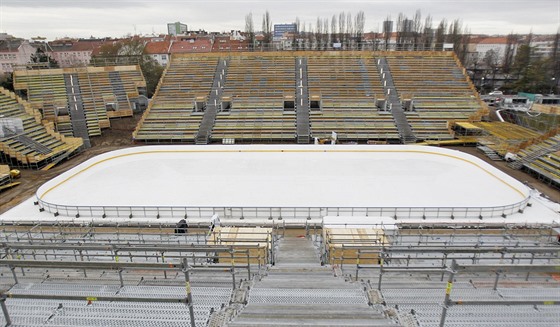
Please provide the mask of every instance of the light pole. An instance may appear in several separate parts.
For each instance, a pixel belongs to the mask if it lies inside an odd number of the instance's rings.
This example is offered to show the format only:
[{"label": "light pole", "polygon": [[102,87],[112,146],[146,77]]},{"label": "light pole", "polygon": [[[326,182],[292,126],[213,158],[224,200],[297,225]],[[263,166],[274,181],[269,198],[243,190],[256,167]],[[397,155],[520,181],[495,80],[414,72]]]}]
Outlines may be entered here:
[{"label": "light pole", "polygon": [[553,91],[554,85],[555,87],[555,82],[556,78],[554,77],[551,78],[551,83],[550,90],[549,94],[554,94]]},{"label": "light pole", "polygon": [[481,80],[481,87],[480,85],[481,92],[480,90],[481,95],[483,94],[484,86],[485,77],[482,77]]}]

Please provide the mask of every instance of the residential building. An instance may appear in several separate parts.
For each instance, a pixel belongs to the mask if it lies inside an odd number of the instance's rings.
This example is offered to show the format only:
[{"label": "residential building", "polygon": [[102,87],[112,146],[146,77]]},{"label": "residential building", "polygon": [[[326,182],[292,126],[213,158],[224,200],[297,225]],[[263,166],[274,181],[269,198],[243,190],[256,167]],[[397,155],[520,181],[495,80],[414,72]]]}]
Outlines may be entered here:
[{"label": "residential building", "polygon": [[76,40],[70,39],[62,39],[49,42],[49,48],[52,58],[57,61],[58,65],[63,68],[66,67],[72,67],[85,66],[89,65],[91,60],[93,51],[103,44],[103,40],[91,39]]},{"label": "residential building", "polygon": [[6,36],[0,40],[0,72],[1,74],[13,72],[15,66],[22,65],[29,63],[32,54],[36,53],[36,47],[32,46],[27,40],[11,37]]},{"label": "residential building", "polygon": [[157,41],[147,42],[144,50],[144,54],[150,57],[163,66],[167,66],[170,59],[170,51],[172,40],[164,40],[162,41]]},{"label": "residential building", "polygon": [[511,46],[513,51],[512,56],[515,56],[517,49],[518,44],[514,41],[515,42],[508,44],[508,37],[488,37],[480,40],[476,46],[477,57],[481,60],[485,58],[488,52],[492,50],[496,55],[496,64],[498,65],[503,63],[507,52],[507,47]]},{"label": "residential building", "polygon": [[[532,56],[537,57],[545,58],[550,57],[553,53],[557,35],[556,34],[552,35],[543,35],[533,36],[531,40],[530,46],[531,46],[533,50],[532,52]],[[558,44],[556,45],[560,45],[559,41]]]},{"label": "residential building", "polygon": [[279,40],[283,37],[285,33],[297,33],[298,31],[297,24],[293,23],[289,24],[274,24],[273,40]]},{"label": "residential building", "polygon": [[186,24],[183,24],[179,22],[174,22],[176,23],[169,23],[167,24],[168,34],[176,36],[177,35],[181,35],[187,33],[188,29]]},{"label": "residential building", "polygon": [[179,53],[189,53],[212,52],[212,39],[191,39],[186,41],[173,41],[170,47],[170,54]]},{"label": "residential building", "polygon": [[245,40],[233,39],[228,36],[220,36],[214,38],[212,49],[213,52],[217,52],[240,51],[248,51],[250,48],[250,40]]}]

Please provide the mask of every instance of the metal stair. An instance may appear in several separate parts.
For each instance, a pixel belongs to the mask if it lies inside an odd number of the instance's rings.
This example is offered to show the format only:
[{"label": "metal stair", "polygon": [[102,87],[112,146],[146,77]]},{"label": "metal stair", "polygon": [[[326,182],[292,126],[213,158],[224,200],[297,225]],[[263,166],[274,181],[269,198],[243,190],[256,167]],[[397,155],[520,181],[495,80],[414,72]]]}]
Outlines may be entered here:
[{"label": "metal stair", "polygon": [[318,254],[311,241],[304,237],[285,237],[280,243],[277,251],[276,264],[268,271],[268,275],[254,285],[249,292],[248,303],[236,317],[227,326],[384,326],[400,326],[386,317],[380,307],[370,307],[365,293],[359,284],[353,284],[333,275],[332,268],[325,266],[321,266]]},{"label": "metal stair", "polygon": [[515,169],[521,169],[524,165],[528,165],[535,161],[539,158],[553,152],[560,151],[560,142],[549,147],[540,148],[520,158],[519,160],[508,163],[508,166]]},{"label": "metal stair", "polygon": [[17,131],[13,130],[7,126],[1,126],[5,134],[10,136],[6,137],[5,139],[15,138],[19,142],[25,145],[29,148],[34,150],[39,153],[44,155],[48,154],[52,152],[52,150],[44,145],[36,141],[24,134],[25,132],[18,133]]},{"label": "metal stair", "polygon": [[477,146],[477,149],[482,152],[489,158],[494,161],[501,161],[502,159],[495,151],[488,147],[483,145],[479,146]]},{"label": "metal stair", "polygon": [[20,134],[16,136],[16,138],[20,143],[24,144],[29,148],[33,149],[37,152],[44,155],[51,153],[52,151],[51,149],[38,142],[27,136],[23,134]]},{"label": "metal stair", "polygon": [[387,100],[387,105],[393,116],[393,119],[398,130],[401,142],[405,144],[415,143],[417,139],[412,130],[406,116],[401,102],[399,99],[397,91],[394,84],[390,69],[385,57],[379,57],[377,65]]},{"label": "metal stair", "polygon": [[114,93],[119,104],[119,108],[128,108],[129,106],[129,100],[123,85],[119,72],[114,71],[110,71],[112,72],[109,72],[109,79]]},{"label": "metal stair", "polygon": [[360,66],[360,70],[363,84],[364,89],[370,91],[368,90],[372,90],[372,86],[371,79],[367,71],[366,65],[362,57],[359,61]]},{"label": "metal stair", "polygon": [[207,101],[203,117],[200,124],[199,129],[195,138],[195,143],[201,145],[210,143],[212,129],[213,129],[217,113],[221,105],[221,99],[222,95],[227,72],[228,60],[223,58],[220,58],[217,65],[213,81],[213,86]]},{"label": "metal stair", "polygon": [[297,144],[309,144],[311,136],[309,110],[309,104],[307,64],[307,58],[299,57],[295,59],[296,81],[296,128]]},{"label": "metal stair", "polygon": [[86,148],[91,147],[86,118],[84,110],[82,97],[77,74],[64,74],[64,78],[69,107],[69,112],[73,133],[74,136],[83,138],[84,146]]}]

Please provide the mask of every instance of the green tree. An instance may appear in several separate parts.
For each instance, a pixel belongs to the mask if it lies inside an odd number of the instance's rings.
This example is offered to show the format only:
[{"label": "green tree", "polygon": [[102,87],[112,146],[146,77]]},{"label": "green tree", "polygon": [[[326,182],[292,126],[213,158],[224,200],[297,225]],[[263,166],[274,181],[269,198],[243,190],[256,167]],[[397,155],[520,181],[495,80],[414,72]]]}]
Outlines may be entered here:
[{"label": "green tree", "polygon": [[13,92],[14,91],[13,82],[13,73],[9,72],[9,73],[0,74],[0,87],[1,87],[8,90]]},{"label": "green tree", "polygon": [[41,48],[37,48],[36,52],[30,56],[30,62],[39,64],[40,63],[44,63],[49,66],[47,67],[53,68],[57,68],[59,67],[57,61],[55,60],[43,50]]},{"label": "green tree", "polygon": [[140,65],[143,74],[146,81],[147,95],[150,99],[152,97],[156,89],[160,79],[164,71],[164,67],[162,66],[152,58],[148,56],[143,56]]}]

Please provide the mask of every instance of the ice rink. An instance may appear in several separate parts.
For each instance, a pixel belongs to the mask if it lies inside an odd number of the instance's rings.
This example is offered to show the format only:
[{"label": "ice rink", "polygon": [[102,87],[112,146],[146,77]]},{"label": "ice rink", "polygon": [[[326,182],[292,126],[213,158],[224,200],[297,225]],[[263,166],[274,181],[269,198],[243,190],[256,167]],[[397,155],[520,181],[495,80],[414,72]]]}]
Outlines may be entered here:
[{"label": "ice rink", "polygon": [[511,205],[527,199],[530,191],[519,182],[475,157],[457,151],[419,146],[338,146],[159,146],[137,147],[106,153],[81,164],[48,182],[38,189],[37,198],[47,203],[70,206],[198,206],[273,207],[486,207]]}]

